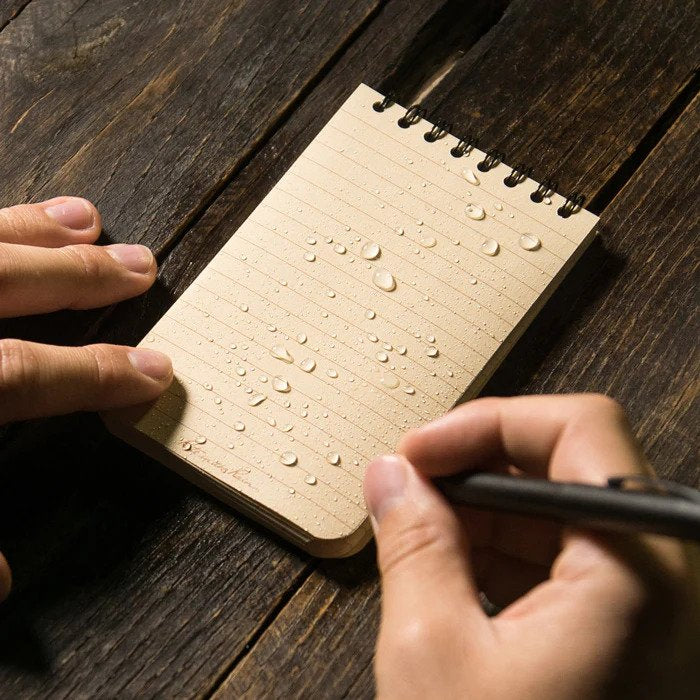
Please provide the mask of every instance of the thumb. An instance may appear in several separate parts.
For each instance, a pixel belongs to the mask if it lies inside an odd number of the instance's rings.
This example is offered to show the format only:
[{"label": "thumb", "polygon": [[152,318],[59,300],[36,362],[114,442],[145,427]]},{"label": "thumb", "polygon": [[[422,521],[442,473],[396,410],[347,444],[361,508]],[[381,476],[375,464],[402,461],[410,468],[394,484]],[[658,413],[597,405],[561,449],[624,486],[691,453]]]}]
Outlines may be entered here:
[{"label": "thumb", "polygon": [[405,627],[407,619],[439,635],[444,624],[470,624],[465,616],[486,621],[469,564],[467,536],[456,514],[440,493],[403,456],[391,455],[377,458],[369,464],[364,481],[365,498],[370,512],[378,549],[378,563],[382,580],[382,630]]}]

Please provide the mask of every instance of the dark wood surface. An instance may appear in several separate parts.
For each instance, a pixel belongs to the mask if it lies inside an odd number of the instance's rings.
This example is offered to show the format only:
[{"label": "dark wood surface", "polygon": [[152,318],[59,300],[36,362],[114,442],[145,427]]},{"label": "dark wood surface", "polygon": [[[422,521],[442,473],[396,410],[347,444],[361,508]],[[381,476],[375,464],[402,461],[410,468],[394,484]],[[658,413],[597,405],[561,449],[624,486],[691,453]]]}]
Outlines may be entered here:
[{"label": "dark wood surface", "polygon": [[[614,2],[505,0],[465,3],[454,0],[367,0],[355,3],[227,1],[14,0],[0,5],[0,206],[66,192],[91,197],[104,213],[105,241],[142,241],[155,247],[161,266],[158,283],[145,297],[108,309],[4,323],[0,334],[74,343],[103,339],[135,343],[225,242],[360,80],[397,94],[405,104],[420,96],[431,111],[452,121],[455,134],[478,133],[480,147],[504,149],[509,163],[529,162],[539,177],[554,176],[563,192],[582,189],[601,218],[601,235],[499,369],[484,394],[603,390],[622,400],[651,459],[663,476],[698,484],[697,317],[698,161],[698,25],[691,3]],[[94,416],[75,416],[9,427],[0,450],[0,544],[17,576],[14,595],[0,610],[0,697],[366,697],[372,694],[371,660],[378,617],[378,590],[372,547],[348,561],[320,563],[293,549],[106,434]]]}]

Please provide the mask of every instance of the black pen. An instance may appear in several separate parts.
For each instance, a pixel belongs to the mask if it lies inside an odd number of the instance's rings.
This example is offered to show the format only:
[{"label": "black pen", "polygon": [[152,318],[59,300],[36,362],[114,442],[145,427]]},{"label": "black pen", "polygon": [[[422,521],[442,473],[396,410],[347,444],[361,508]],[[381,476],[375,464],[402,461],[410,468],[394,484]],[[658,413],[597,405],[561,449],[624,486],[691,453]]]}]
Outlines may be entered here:
[{"label": "black pen", "polygon": [[545,479],[513,476],[488,472],[474,471],[434,480],[436,485],[450,501],[478,508],[539,517],[582,528],[622,532],[643,532],[661,534],[700,542],[700,491],[670,482],[642,477],[617,477],[609,479],[607,487],[578,483],[549,481]]}]

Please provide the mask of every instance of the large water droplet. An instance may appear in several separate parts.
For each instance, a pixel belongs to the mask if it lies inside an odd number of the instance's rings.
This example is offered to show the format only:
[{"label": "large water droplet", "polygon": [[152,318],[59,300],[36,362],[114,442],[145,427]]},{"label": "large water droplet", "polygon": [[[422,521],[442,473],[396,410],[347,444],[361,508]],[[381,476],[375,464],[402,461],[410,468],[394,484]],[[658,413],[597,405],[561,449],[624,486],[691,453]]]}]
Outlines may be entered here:
[{"label": "large water droplet", "polygon": [[388,271],[384,269],[377,269],[373,276],[373,281],[375,285],[384,291],[388,292],[393,291],[396,287],[396,282],[392,274]]},{"label": "large water droplet", "polygon": [[306,238],[306,242],[311,245],[315,245],[317,242],[316,238],[310,236]]},{"label": "large water droplet", "polygon": [[280,461],[283,465],[288,466],[294,466],[297,462],[297,458],[296,454],[290,451],[286,451],[288,452],[283,452],[280,456]]},{"label": "large water droplet", "polygon": [[314,262],[316,259],[315,253],[307,252],[303,256],[306,261],[310,262]]},{"label": "large water droplet", "polygon": [[406,346],[402,345],[398,345],[396,349],[397,351],[400,355],[404,355],[407,353],[407,349]]},{"label": "large water droplet", "polygon": [[331,378],[337,378],[338,376],[338,372],[334,369],[330,368],[332,369],[327,369],[326,374]]},{"label": "large water droplet", "polygon": [[312,475],[307,475],[305,478],[305,482],[310,485],[314,485],[318,482],[317,481],[316,477]]},{"label": "large water droplet", "polygon": [[236,372],[239,376],[243,376],[247,373],[246,372],[245,368],[239,366],[239,367],[236,368]]},{"label": "large water droplet", "polygon": [[245,424],[241,421],[236,421],[233,426],[235,431],[241,432],[245,430]]},{"label": "large water droplet", "polygon": [[426,354],[430,357],[437,357],[439,353],[439,350],[434,346],[429,346],[426,351]]},{"label": "large water droplet", "polygon": [[341,458],[338,452],[329,452],[326,456],[326,460],[331,464],[336,466],[340,464]]},{"label": "large water droplet", "polygon": [[481,220],[485,218],[485,213],[484,209],[480,206],[471,203],[466,206],[466,213],[468,217],[474,220]]},{"label": "large water droplet", "polygon": [[476,174],[470,169],[463,169],[462,173],[466,180],[471,184],[475,185],[479,185],[480,181]]},{"label": "large water droplet", "polygon": [[244,312],[248,312],[249,308],[247,304],[244,303],[239,306],[240,310]]},{"label": "large water droplet", "polygon": [[482,243],[481,248],[482,252],[490,256],[494,256],[498,254],[499,250],[499,244],[495,239],[489,238]]},{"label": "large water droplet", "polygon": [[399,385],[399,379],[395,375],[391,374],[384,374],[381,378],[381,383],[385,386],[390,389],[396,389]]},{"label": "large water droplet", "polygon": [[503,210],[503,206],[502,204],[497,202],[497,203],[494,204],[494,208],[498,211],[502,211]]},{"label": "large water droplet", "polygon": [[281,377],[277,376],[273,378],[272,385],[274,390],[281,393],[285,393],[290,391],[290,386],[287,380]]},{"label": "large water droplet", "polygon": [[365,313],[365,317],[370,320],[375,319],[376,315],[375,311],[368,309]]},{"label": "large water droplet", "polygon": [[282,361],[289,364],[293,363],[293,358],[284,346],[280,345],[275,345],[271,348],[270,352],[273,357]]},{"label": "large water droplet", "polygon": [[311,358],[304,358],[300,363],[300,367],[303,371],[307,372],[311,372],[315,369],[316,365],[315,361]]},{"label": "large water droplet", "polygon": [[293,425],[291,424],[286,424],[280,428],[284,432],[288,432],[292,430],[293,429]]},{"label": "large water droplet", "polygon": [[363,258],[369,260],[373,260],[379,257],[381,251],[380,246],[376,243],[372,242],[368,242],[363,246],[361,250],[361,254]]},{"label": "large water droplet", "polygon": [[419,242],[423,247],[430,248],[435,246],[437,242],[436,238],[431,236],[429,237],[425,237],[420,239]]},{"label": "large water droplet", "polygon": [[376,359],[380,362],[387,362],[389,358],[386,352],[379,352],[377,353],[376,354]]},{"label": "large water droplet", "polygon": [[519,241],[520,247],[528,251],[533,251],[539,249],[541,245],[540,239],[536,236],[532,234],[527,233],[520,236]]},{"label": "large water droplet", "polygon": [[263,402],[266,398],[266,396],[262,394],[255,394],[249,399],[248,404],[251,406],[257,406]]},{"label": "large water droplet", "polygon": [[205,444],[207,440],[206,437],[202,436],[198,436],[195,438],[195,442],[198,444]]},{"label": "large water droplet", "polygon": [[469,284],[473,285],[477,284],[477,280],[474,276],[470,276],[468,279]]},{"label": "large water droplet", "polygon": [[415,394],[415,388],[411,386],[405,386],[403,389],[403,391],[407,394],[411,395]]},{"label": "large water droplet", "polygon": [[211,391],[213,388],[212,384],[208,383],[204,383],[204,385],[203,385],[206,390]]},{"label": "large water droplet", "polygon": [[183,450],[188,451],[190,451],[192,447],[191,443],[186,441],[182,444],[182,446]]},{"label": "large water droplet", "polygon": [[341,255],[346,253],[346,247],[340,243],[336,243],[333,248],[336,253]]},{"label": "large water droplet", "polygon": [[298,343],[302,344],[306,343],[307,339],[307,335],[303,333],[299,333],[296,338]]}]

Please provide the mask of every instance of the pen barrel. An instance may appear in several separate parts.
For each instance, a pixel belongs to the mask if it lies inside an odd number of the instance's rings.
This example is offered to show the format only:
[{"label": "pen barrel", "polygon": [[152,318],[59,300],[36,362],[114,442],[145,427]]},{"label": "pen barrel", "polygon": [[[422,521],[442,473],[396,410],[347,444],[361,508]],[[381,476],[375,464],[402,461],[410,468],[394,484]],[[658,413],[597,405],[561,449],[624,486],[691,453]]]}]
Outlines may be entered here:
[{"label": "pen barrel", "polygon": [[647,532],[700,541],[700,504],[677,497],[620,490],[586,484],[555,482],[542,479],[522,478],[485,472],[475,472],[436,480],[436,486],[452,501],[482,509],[502,511],[548,519],[583,528],[623,532]]}]

